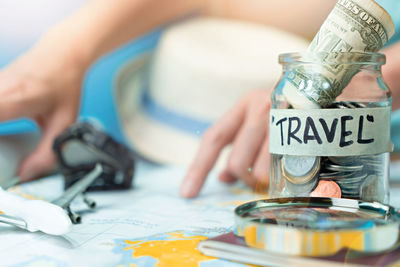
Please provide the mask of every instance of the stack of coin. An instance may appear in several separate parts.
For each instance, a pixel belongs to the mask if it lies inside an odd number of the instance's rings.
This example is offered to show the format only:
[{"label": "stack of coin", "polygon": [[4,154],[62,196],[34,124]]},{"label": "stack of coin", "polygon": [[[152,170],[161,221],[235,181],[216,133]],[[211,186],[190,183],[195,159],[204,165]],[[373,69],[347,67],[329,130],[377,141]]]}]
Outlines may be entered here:
[{"label": "stack of coin", "polygon": [[[382,176],[381,169],[379,166],[382,161],[382,155],[370,155],[372,156],[349,157],[331,157],[323,158],[323,162],[321,166],[320,180],[335,181],[341,188],[343,197],[352,198],[360,198],[363,189],[363,199],[369,196],[365,195],[366,194],[373,196],[373,197],[377,195],[376,189],[371,184],[375,183],[378,177]],[[365,179],[369,179],[367,184]]]},{"label": "stack of coin", "polygon": [[[372,156],[360,156],[356,157],[352,156],[344,157],[329,157],[324,160],[323,169],[321,172],[320,179],[335,181],[341,188],[343,197],[352,198],[360,198],[361,187],[367,177],[371,175],[379,175],[376,170],[380,170],[380,155],[375,156],[371,155]],[[367,104],[356,102],[344,102],[342,101],[333,103],[329,108],[363,108],[367,107]]]},{"label": "stack of coin", "polygon": [[364,170],[364,165],[353,157],[340,157],[340,163],[339,165],[336,157],[334,162],[329,158],[324,158],[324,162],[321,169],[320,179],[323,180],[334,181],[340,186],[342,193],[343,197],[355,198],[359,198],[360,187],[362,183],[367,176]]},{"label": "stack of coin", "polygon": [[[359,199],[362,197],[363,199],[374,198],[378,193],[379,187],[375,186],[378,182],[378,177],[382,176],[382,170],[381,166],[384,162],[381,154],[377,155],[352,156],[338,157],[324,157],[302,156],[294,156],[286,155],[281,158],[281,166],[282,174],[285,179],[285,189],[290,195],[299,196],[303,196],[316,195],[315,190],[320,181],[327,181],[334,182],[324,184],[325,188],[330,186],[335,189],[339,186],[342,197]],[[356,102],[347,102],[341,101],[330,104],[330,108],[366,108],[367,104]]]},{"label": "stack of coin", "polygon": [[320,157],[306,156],[294,156],[286,155],[281,158],[282,173],[285,178],[285,184],[286,188],[290,195],[301,196],[308,196],[311,191],[315,188],[318,182],[318,178],[320,167]]},{"label": "stack of coin", "polygon": [[342,109],[353,108],[364,108],[368,106],[369,105],[361,102],[347,101],[338,101],[340,102],[335,102],[331,104],[328,108],[338,108]]}]

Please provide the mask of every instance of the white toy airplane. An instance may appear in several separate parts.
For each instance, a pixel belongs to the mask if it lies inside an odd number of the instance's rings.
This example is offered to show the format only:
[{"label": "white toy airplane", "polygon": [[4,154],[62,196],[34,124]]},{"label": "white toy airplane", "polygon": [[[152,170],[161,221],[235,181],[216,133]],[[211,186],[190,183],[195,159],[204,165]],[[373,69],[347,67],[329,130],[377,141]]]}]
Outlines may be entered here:
[{"label": "white toy airplane", "polygon": [[[42,200],[29,200],[3,190],[0,186],[0,210],[6,214],[0,214],[0,223],[4,223],[25,229],[31,232],[40,231],[52,235],[61,235],[65,234],[70,230],[71,222],[76,223],[80,223],[80,216],[72,212],[70,208],[70,204],[78,194],[83,194],[86,190],[103,171],[101,164],[97,164],[93,170],[65,191],[63,195],[50,203]],[[90,200],[84,196],[84,201],[91,208],[95,208],[95,202]],[[14,179],[6,185],[6,189],[19,183],[19,179]]]}]

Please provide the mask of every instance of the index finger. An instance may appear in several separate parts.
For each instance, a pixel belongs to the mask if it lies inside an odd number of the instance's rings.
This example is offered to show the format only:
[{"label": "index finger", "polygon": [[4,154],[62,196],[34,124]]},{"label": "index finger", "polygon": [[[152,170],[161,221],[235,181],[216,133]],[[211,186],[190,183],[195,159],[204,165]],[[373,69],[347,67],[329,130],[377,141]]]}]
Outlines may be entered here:
[{"label": "index finger", "polygon": [[213,126],[206,132],[202,139],[202,141],[194,159],[185,177],[181,187],[181,196],[188,198],[197,196],[209,172],[214,165],[222,149],[228,144],[232,142],[244,119],[245,111],[245,102],[243,100],[225,115]]}]

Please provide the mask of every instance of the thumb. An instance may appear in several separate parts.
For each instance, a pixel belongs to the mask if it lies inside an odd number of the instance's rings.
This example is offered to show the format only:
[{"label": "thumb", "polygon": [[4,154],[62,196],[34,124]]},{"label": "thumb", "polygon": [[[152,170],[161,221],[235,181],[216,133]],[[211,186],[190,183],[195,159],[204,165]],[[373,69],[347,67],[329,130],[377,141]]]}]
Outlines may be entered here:
[{"label": "thumb", "polygon": [[20,166],[18,173],[22,181],[29,181],[40,176],[49,172],[54,168],[56,160],[55,156],[52,150],[52,146],[49,144],[49,140],[42,140],[39,144],[35,151],[31,154],[24,160]]},{"label": "thumb", "polygon": [[20,166],[18,173],[22,181],[28,181],[48,173],[55,168],[56,157],[52,149],[53,144],[55,137],[63,131],[65,127],[56,127],[52,126],[54,127],[50,129],[44,129],[42,137],[38,145],[34,151],[26,158],[25,158]]}]

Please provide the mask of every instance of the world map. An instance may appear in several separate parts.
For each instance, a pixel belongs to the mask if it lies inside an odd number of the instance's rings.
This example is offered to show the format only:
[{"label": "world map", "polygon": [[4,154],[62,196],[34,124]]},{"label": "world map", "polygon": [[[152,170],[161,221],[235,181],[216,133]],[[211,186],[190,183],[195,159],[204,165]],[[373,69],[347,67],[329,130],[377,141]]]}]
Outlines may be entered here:
[{"label": "world map", "polygon": [[[31,233],[10,226],[0,225],[0,248],[1,266],[24,267],[32,267],[101,266],[129,267],[140,266],[158,267],[163,266],[246,266],[241,264],[206,256],[200,253],[197,248],[198,242],[233,230],[233,209],[244,202],[265,197],[254,193],[243,184],[225,185],[218,182],[215,175],[209,178],[199,197],[194,199],[184,199],[179,196],[178,189],[186,170],[178,167],[161,167],[142,162],[138,164],[135,176],[135,184],[133,190],[113,192],[92,192],[88,195],[97,202],[98,208],[90,211],[80,198],[73,202],[72,209],[82,215],[83,223],[73,226],[71,232],[61,237],[51,236],[41,233]],[[52,200],[58,197],[63,191],[63,181],[59,175],[13,188],[12,192],[28,198],[36,198]]]}]

